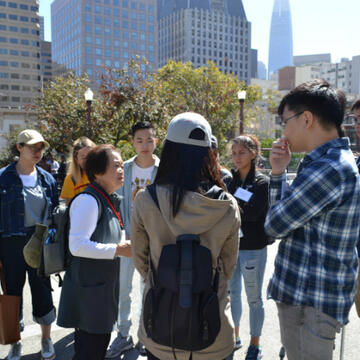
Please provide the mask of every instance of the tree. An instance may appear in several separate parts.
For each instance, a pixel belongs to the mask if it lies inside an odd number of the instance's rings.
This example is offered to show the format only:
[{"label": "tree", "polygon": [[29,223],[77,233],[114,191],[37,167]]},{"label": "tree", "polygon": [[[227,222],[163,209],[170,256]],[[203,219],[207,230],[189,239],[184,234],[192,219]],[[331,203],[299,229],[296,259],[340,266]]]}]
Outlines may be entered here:
[{"label": "tree", "polygon": [[[86,75],[79,77],[73,74],[57,78],[53,81],[43,90],[42,94],[35,102],[35,108],[38,113],[38,120],[37,127],[50,144],[52,148],[62,152],[66,152],[68,147],[77,138],[81,136],[86,136],[88,132],[87,113],[87,105],[84,96],[85,91],[89,86],[89,80]],[[106,137],[104,136],[106,124],[106,120],[101,115],[101,109],[102,101],[95,95],[92,105],[91,117],[92,121],[92,140],[97,143],[101,143],[105,141]]]},{"label": "tree", "polygon": [[153,87],[160,99],[164,102],[167,109],[167,113],[172,117],[181,112],[192,111],[200,113],[208,120],[212,127],[213,132],[218,138],[220,150],[223,150],[229,137],[234,134],[238,126],[238,122],[239,103],[237,97],[237,92],[241,89],[247,89],[247,95],[246,104],[254,103],[262,95],[258,87],[248,86],[243,82],[239,80],[232,74],[225,74],[220,71],[213,62],[208,62],[208,64],[198,68],[194,68],[190,62],[186,63],[169,61],[167,65],[160,69],[154,74],[153,83]]}]

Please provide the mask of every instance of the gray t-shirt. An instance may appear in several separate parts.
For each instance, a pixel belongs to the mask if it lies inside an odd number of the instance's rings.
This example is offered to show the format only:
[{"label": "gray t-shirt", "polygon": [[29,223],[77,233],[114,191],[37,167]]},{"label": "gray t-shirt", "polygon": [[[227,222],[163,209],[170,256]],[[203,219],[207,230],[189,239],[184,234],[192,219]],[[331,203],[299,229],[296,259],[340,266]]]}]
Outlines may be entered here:
[{"label": "gray t-shirt", "polygon": [[44,191],[40,184],[38,178],[36,170],[33,174],[29,175],[19,175],[22,181],[23,185],[24,204],[25,210],[25,227],[35,226],[36,223],[47,224],[47,211],[48,205]]}]

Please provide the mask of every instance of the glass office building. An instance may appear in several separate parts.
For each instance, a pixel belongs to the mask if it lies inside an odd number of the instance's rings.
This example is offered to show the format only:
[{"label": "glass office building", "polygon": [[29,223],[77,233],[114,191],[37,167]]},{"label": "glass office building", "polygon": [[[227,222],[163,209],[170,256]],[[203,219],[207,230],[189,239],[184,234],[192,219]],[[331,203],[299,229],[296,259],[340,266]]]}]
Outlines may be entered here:
[{"label": "glass office building", "polygon": [[174,0],[158,0],[159,53],[159,65],[163,66],[171,59],[184,62],[190,61],[197,67],[206,65],[209,60],[215,62],[221,71],[234,74],[240,79],[249,83],[251,75],[251,23],[247,20],[243,5],[241,0],[190,0],[186,1]]},{"label": "glass office building", "polygon": [[277,72],[281,68],[285,66],[291,66],[293,63],[293,44],[292,25],[291,12],[289,0],[275,0],[272,14],[270,34],[269,52],[268,71],[269,76]]},{"label": "glass office building", "polygon": [[141,0],[137,1],[123,0],[55,0],[51,6],[52,32],[52,57],[54,62],[74,71],[78,75],[85,72],[92,78],[98,80],[100,75],[104,71],[103,66],[118,69],[122,68],[131,58],[137,56],[146,57],[150,64],[150,68],[157,68],[157,33],[155,16],[156,12],[156,0]]}]

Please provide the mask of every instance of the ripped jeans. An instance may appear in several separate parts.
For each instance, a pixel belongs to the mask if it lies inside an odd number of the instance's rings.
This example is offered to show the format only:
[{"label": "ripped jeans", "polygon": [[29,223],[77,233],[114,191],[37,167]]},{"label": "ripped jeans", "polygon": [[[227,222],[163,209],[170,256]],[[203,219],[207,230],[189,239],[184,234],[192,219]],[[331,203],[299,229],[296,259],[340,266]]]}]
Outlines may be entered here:
[{"label": "ripped jeans", "polygon": [[264,248],[259,250],[240,250],[239,252],[237,264],[232,278],[229,282],[230,297],[232,317],[235,327],[239,327],[242,310],[241,294],[242,286],[242,276],[244,280],[245,289],[250,310],[250,335],[253,337],[260,337],[264,320],[264,309],[262,297],[262,287],[264,275],[267,256],[267,247]]}]

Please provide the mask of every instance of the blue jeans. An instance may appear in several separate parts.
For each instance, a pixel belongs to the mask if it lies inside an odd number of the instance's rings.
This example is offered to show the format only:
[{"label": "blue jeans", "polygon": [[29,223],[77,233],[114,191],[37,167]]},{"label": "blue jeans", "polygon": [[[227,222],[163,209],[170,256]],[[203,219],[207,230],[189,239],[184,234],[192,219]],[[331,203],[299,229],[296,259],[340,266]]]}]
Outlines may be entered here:
[{"label": "blue jeans", "polygon": [[232,316],[235,327],[239,327],[242,310],[241,294],[242,286],[242,276],[244,280],[245,289],[250,310],[250,335],[253,337],[260,337],[264,320],[264,309],[262,297],[262,287],[267,255],[267,247],[259,250],[240,250],[237,263],[234,274],[229,283],[230,293],[230,297]]},{"label": "blue jeans", "polygon": [[21,296],[20,313],[20,328],[23,329],[23,290],[27,274],[31,292],[33,315],[33,320],[40,325],[49,325],[56,320],[56,314],[52,299],[50,280],[49,278],[41,278],[37,276],[37,270],[29,266],[25,261],[23,253],[24,246],[26,245],[34,231],[34,227],[27,229],[27,236],[15,236],[4,238],[0,237],[0,260],[3,265],[3,269],[8,295]]},{"label": "blue jeans", "polygon": [[[129,331],[132,323],[130,315],[131,311],[131,300],[130,295],[132,288],[132,284],[134,272],[135,269],[133,259],[125,257],[120,257],[120,273],[119,280],[120,284],[119,293],[119,306],[117,326],[118,331],[120,332],[122,336],[129,336]],[[140,292],[139,296],[142,298],[144,287],[144,281],[140,276]],[[140,316],[142,308],[143,307],[139,306],[139,316]],[[142,304],[141,300],[139,304]]]}]

